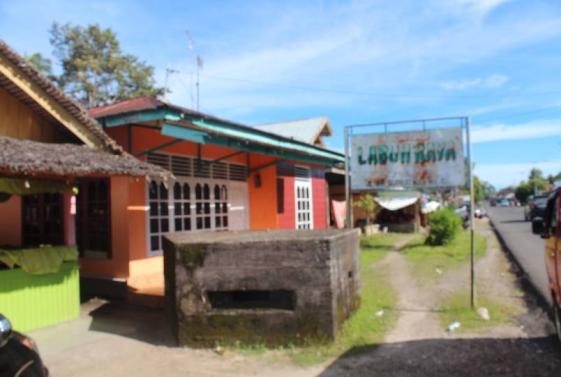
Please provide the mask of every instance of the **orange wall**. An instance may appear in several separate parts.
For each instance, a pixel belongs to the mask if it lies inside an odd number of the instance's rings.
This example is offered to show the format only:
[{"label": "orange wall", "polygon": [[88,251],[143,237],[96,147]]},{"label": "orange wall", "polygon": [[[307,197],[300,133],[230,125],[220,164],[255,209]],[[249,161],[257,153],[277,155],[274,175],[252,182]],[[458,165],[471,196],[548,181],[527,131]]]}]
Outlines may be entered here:
[{"label": "orange wall", "polygon": [[22,241],[22,206],[21,197],[13,194],[8,201],[0,203],[0,213],[2,214],[0,217],[0,245],[20,246]]},{"label": "orange wall", "polygon": [[129,225],[127,208],[129,199],[129,177],[116,176],[110,178],[111,224],[111,235],[112,243],[111,258],[102,260],[87,259],[81,258],[81,270],[84,275],[89,276],[127,278],[129,274]]},{"label": "orange wall", "polygon": [[147,257],[147,232],[146,225],[148,208],[148,204],[146,200],[146,179],[131,178],[129,184],[129,199],[127,208],[128,224],[128,228],[126,232],[129,238],[129,252],[130,260],[142,259]]},{"label": "orange wall", "polygon": [[[277,209],[276,164],[250,174],[248,183],[249,199],[249,217],[250,229],[256,230],[261,229],[278,229]],[[259,155],[251,155],[250,160],[250,166],[254,167],[266,164],[276,159]],[[261,180],[261,187],[255,187],[255,176],[259,173]]]}]

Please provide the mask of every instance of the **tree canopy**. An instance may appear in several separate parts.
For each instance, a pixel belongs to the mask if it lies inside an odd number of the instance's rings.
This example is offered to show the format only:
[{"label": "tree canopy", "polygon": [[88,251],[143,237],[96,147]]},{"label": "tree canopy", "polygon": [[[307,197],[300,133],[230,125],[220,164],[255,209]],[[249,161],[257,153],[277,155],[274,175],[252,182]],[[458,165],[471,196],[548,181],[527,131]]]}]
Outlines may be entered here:
[{"label": "tree canopy", "polygon": [[489,183],[485,181],[480,180],[477,176],[473,175],[474,193],[474,199],[477,204],[482,201],[488,197],[494,195],[496,191],[495,187]]},{"label": "tree canopy", "polygon": [[52,61],[48,58],[44,57],[41,53],[34,53],[31,55],[24,55],[24,59],[34,65],[39,71],[52,80],[56,81],[56,78],[52,70]]},{"label": "tree canopy", "polygon": [[516,187],[515,191],[515,195],[518,200],[522,203],[526,203],[529,197],[529,196],[541,193],[547,190],[550,182],[545,178],[544,179],[543,173],[540,169],[534,168],[530,172],[527,180],[522,182]]},{"label": "tree canopy", "polygon": [[[90,25],[85,27],[68,24],[62,25],[54,22],[50,31],[50,42],[54,50],[54,56],[58,59],[63,72],[55,80],[63,90],[88,107],[94,107],[116,101],[144,95],[160,95],[164,93],[164,89],[156,86],[154,78],[154,68],[132,55],[122,53],[116,34],[109,28],[103,29],[97,24]],[[50,61],[41,57],[40,54],[34,54],[28,59],[46,74],[50,69]]]}]

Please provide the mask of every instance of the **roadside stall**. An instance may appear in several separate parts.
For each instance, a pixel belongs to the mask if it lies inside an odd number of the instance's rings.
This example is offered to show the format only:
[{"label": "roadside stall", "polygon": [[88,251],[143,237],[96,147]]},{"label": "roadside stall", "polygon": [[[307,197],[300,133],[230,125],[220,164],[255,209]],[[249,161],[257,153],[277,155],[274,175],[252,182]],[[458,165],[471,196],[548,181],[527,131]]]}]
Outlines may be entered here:
[{"label": "roadside stall", "polygon": [[374,200],[383,208],[378,214],[377,221],[382,229],[386,228],[390,232],[413,233],[419,231],[420,223],[420,195],[418,192],[400,191],[380,191]]}]

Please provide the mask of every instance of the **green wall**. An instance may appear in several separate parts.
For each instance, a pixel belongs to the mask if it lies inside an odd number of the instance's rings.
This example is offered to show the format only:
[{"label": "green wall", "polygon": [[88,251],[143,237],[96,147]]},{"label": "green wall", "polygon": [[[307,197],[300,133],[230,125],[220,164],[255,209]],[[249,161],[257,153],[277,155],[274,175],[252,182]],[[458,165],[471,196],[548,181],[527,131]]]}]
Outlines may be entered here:
[{"label": "green wall", "polygon": [[8,317],[14,329],[21,332],[25,332],[76,318],[79,316],[80,307],[79,286],[79,270],[77,262],[64,262],[57,274],[31,275],[18,268],[16,269],[0,270],[0,313]]}]

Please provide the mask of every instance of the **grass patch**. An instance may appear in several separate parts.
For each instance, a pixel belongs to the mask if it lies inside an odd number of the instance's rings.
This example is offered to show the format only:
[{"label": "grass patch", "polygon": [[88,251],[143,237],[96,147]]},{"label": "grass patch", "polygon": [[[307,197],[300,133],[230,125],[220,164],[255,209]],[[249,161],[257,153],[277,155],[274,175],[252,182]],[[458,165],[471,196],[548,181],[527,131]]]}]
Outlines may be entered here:
[{"label": "grass patch", "polygon": [[387,233],[378,233],[373,235],[361,237],[360,242],[360,246],[363,251],[390,251],[397,242],[405,236],[399,233]]},{"label": "grass patch", "polygon": [[[424,278],[438,278],[447,271],[469,261],[470,255],[470,232],[462,230],[450,244],[441,246],[431,246],[425,244],[425,236],[421,235],[416,236],[404,247],[401,250],[413,267],[414,272]],[[475,232],[475,257],[479,258],[485,255],[487,247],[487,239]]]},{"label": "grass patch", "polygon": [[[343,325],[342,329],[337,338],[334,342],[313,342],[303,347],[289,347],[287,351],[292,360],[298,365],[307,366],[321,362],[330,357],[336,357],[357,347],[382,343],[386,333],[394,324],[398,315],[392,310],[395,306],[395,294],[391,286],[386,272],[372,268],[374,264],[380,260],[393,245],[390,240],[398,240],[400,235],[385,235],[379,240],[374,240],[379,235],[368,237],[369,245],[376,246],[362,249],[360,257],[361,269],[361,306]],[[380,309],[384,311],[383,316],[375,316]]]},{"label": "grass patch", "polygon": [[475,310],[471,309],[469,301],[469,294],[462,292],[451,296],[443,302],[441,306],[440,319],[443,328],[445,328],[454,321],[458,321],[462,324],[457,332],[468,331],[476,332],[490,328],[502,324],[509,324],[514,322],[514,318],[520,311],[515,307],[506,305],[502,305],[488,298],[484,297],[478,298],[477,303],[477,307],[484,307],[488,309],[490,316],[490,320],[486,321],[479,317]]}]

